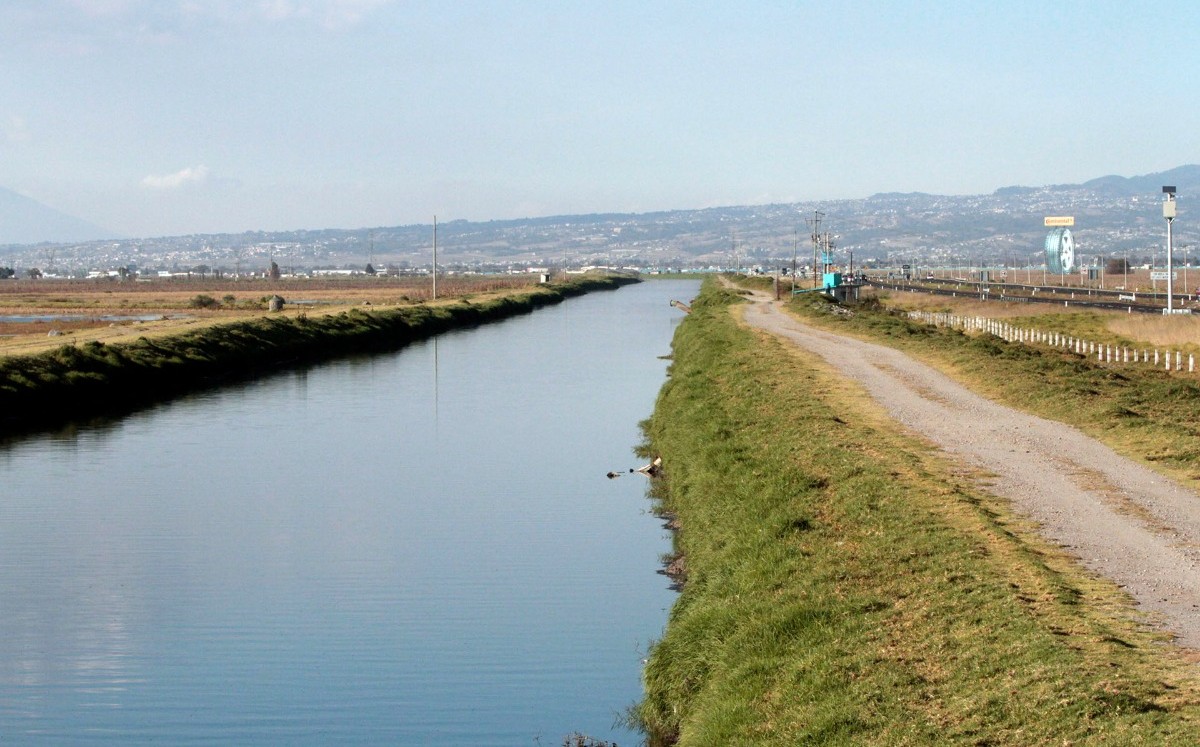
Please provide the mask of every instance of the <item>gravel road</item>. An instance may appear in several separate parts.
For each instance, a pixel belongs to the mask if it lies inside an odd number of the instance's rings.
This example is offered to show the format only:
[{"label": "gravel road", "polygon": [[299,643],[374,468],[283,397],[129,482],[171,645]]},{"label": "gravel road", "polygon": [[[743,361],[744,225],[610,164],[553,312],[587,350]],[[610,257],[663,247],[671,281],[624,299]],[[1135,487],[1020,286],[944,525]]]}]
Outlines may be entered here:
[{"label": "gravel road", "polygon": [[822,331],[796,321],[763,296],[757,296],[745,315],[746,321],[821,357],[843,374],[861,384],[900,424],[929,440],[956,459],[995,474],[987,490],[1012,501],[1015,508],[1041,525],[1043,534],[1080,558],[1086,567],[1121,584],[1153,621],[1175,635],[1180,645],[1200,650],[1200,497],[1066,425],[1026,414],[983,398],[948,377],[894,349]]}]

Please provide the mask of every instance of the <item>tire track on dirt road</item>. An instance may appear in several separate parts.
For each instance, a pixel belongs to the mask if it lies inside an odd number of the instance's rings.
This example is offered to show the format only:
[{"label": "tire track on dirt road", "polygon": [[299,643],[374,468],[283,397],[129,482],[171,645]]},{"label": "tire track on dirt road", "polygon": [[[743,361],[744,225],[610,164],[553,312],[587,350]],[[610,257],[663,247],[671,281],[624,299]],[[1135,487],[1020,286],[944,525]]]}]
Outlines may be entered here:
[{"label": "tire track on dirt road", "polygon": [[1114,451],[1072,427],[1015,410],[983,398],[947,376],[897,350],[810,327],[791,316],[763,296],[755,295],[744,321],[817,355],[846,377],[859,383],[894,419],[956,459],[994,475],[985,489],[1010,501],[1019,512],[1037,522],[1043,534],[1078,557],[1087,568],[1123,586],[1153,621],[1177,636],[1178,644],[1200,650],[1200,496]]}]

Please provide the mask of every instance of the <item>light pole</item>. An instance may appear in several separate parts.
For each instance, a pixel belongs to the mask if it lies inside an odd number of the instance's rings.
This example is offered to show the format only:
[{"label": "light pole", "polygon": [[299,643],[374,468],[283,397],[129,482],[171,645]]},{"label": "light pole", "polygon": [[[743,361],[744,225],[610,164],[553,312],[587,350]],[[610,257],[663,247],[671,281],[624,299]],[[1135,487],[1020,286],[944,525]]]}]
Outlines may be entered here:
[{"label": "light pole", "polygon": [[1174,314],[1173,303],[1173,260],[1172,229],[1173,221],[1176,216],[1176,186],[1163,186],[1162,190],[1166,197],[1163,206],[1163,215],[1167,222],[1167,305],[1166,314]]}]

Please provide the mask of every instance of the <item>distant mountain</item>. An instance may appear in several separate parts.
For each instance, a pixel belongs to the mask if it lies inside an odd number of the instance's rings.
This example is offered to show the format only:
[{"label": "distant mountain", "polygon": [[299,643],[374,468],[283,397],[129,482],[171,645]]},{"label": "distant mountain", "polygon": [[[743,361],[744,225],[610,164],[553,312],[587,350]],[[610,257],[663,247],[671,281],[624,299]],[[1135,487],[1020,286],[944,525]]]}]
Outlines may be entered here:
[{"label": "distant mountain", "polygon": [[115,237],[113,232],[62,212],[0,186],[0,245],[15,245],[45,242],[81,242]]},{"label": "distant mountain", "polygon": [[1117,195],[1160,194],[1162,186],[1167,185],[1174,186],[1182,193],[1193,195],[1200,191],[1200,165],[1184,165],[1170,170],[1141,176],[1127,177],[1112,175],[1100,177],[1084,183],[1080,187]]},{"label": "distant mountain", "polygon": [[[1089,190],[1097,194],[1111,197],[1144,196],[1161,193],[1162,186],[1175,186],[1181,194],[1200,194],[1200,165],[1184,165],[1166,171],[1131,177],[1108,175],[1096,178],[1080,184],[1060,184],[1050,185],[1046,188],[1053,191]],[[993,195],[1004,197],[1013,197],[1027,195],[1036,192],[1037,188],[1018,186],[998,188]]]}]

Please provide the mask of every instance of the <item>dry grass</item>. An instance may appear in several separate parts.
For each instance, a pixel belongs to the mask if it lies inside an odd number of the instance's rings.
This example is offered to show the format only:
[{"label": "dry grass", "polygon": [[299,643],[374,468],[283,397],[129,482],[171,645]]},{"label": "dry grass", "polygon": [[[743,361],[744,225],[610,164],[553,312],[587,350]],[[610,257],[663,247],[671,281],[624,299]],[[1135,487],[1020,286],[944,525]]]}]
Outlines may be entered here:
[{"label": "dry grass", "polygon": [[[962,298],[916,293],[891,292],[883,296],[884,303],[889,307],[902,309],[952,313],[967,316],[979,316],[994,319],[1021,319],[1038,317],[1037,328],[1072,334],[1089,335],[1088,330],[1080,328],[1080,317],[1087,317],[1092,323],[1083,326],[1106,331],[1114,337],[1153,347],[1168,347],[1189,350],[1200,348],[1200,314],[1167,316],[1146,314],[1135,314],[1099,309],[1081,310],[1078,306],[1067,309],[1050,305],[977,300],[969,297]],[[1093,333],[1097,342],[1109,342],[1102,333]],[[1063,318],[1062,325],[1056,325],[1053,320],[1057,315]],[[1196,274],[1200,278],[1200,269]]]},{"label": "dry grass", "polygon": [[1055,307],[1039,304],[1020,303],[997,301],[980,301],[970,296],[956,297],[917,293],[887,292],[881,296],[888,307],[913,310],[947,312],[968,316],[980,316],[995,319],[1037,316],[1051,313]]},{"label": "dry grass", "polygon": [[[108,281],[0,281],[0,315],[79,314],[94,317],[105,315],[187,314],[185,319],[110,322],[93,319],[75,322],[0,324],[0,357],[33,354],[54,349],[66,343],[121,342],[140,337],[158,337],[220,324],[256,318],[268,314],[261,300],[277,293],[289,301],[306,301],[302,306],[291,302],[282,314],[294,316],[302,313],[314,316],[339,313],[355,307],[396,307],[428,302],[432,296],[429,278],[365,278],[267,281],[156,281],[144,283],[116,283]],[[479,300],[534,285],[530,276],[457,276],[439,279],[439,301],[451,302],[467,296]],[[231,295],[234,301],[212,309],[191,308],[191,300],[199,295],[209,295],[219,300]]]},{"label": "dry grass", "polygon": [[[325,303],[388,304],[426,301],[431,298],[431,280],[419,277],[365,278],[337,279],[285,279],[277,281],[257,280],[170,280],[141,282],[26,280],[0,282],[0,313],[21,313],[33,310],[54,311],[162,311],[187,309],[189,301],[198,294],[207,294],[220,299],[229,294],[241,302],[278,294],[287,299],[314,300]],[[529,275],[511,276],[457,276],[439,277],[439,296],[451,297],[500,290],[509,290],[533,284],[537,278]]]},{"label": "dry grass", "polygon": [[1200,344],[1200,316],[1194,315],[1158,316],[1144,315],[1130,315],[1122,316],[1118,314],[1107,320],[1107,328],[1116,334],[1153,345],[1176,347],[1196,346]]}]

